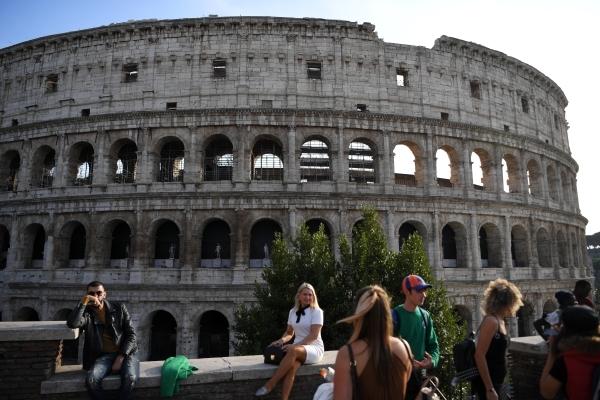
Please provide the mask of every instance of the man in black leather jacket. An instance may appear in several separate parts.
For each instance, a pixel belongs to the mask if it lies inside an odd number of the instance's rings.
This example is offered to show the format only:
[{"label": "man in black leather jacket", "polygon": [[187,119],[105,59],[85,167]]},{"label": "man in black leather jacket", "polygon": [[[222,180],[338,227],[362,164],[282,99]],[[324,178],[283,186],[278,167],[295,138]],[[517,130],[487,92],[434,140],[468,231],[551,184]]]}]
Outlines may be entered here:
[{"label": "man in black leather jacket", "polygon": [[102,283],[98,281],[94,281],[88,284],[86,294],[72,312],[67,321],[67,325],[71,328],[79,328],[85,332],[85,340],[83,352],[83,369],[89,371],[86,378],[86,386],[91,399],[103,400],[107,398],[102,386],[102,381],[108,374],[121,374],[121,385],[115,398],[124,400],[129,398],[139,377],[139,360],[137,354],[137,347],[136,334],[129,314],[124,304],[106,301],[106,292]]}]

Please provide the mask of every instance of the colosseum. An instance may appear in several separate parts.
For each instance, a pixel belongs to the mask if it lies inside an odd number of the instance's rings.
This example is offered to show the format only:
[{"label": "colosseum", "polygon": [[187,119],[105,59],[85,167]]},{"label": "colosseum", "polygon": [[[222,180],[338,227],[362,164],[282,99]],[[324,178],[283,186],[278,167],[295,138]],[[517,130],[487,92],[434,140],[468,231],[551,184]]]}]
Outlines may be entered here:
[{"label": "colosseum", "polygon": [[[213,16],[195,19],[134,21],[34,39],[0,50],[0,242],[2,258],[1,320],[65,320],[90,280],[104,281],[110,298],[126,302],[138,332],[142,360],[160,360],[175,352],[193,358],[229,355],[234,334],[231,326],[236,305],[253,301],[253,284],[269,266],[268,250],[276,231],[289,238],[304,220],[311,230],[323,223],[335,249],[341,235],[350,237],[364,203],[376,206],[391,250],[399,251],[403,238],[416,230],[422,237],[436,277],[446,282],[451,302],[472,327],[480,321],[483,288],[491,278],[507,277],[523,291],[525,305],[509,323],[513,336],[531,335],[533,319],[557,307],[553,294],[592,276],[585,252],[585,219],[579,211],[576,181],[578,165],[570,155],[565,107],[569,104],[560,86],[535,68],[496,50],[442,35],[431,48],[383,42],[372,24],[318,19]],[[78,346],[69,345],[70,354],[75,358]]]}]

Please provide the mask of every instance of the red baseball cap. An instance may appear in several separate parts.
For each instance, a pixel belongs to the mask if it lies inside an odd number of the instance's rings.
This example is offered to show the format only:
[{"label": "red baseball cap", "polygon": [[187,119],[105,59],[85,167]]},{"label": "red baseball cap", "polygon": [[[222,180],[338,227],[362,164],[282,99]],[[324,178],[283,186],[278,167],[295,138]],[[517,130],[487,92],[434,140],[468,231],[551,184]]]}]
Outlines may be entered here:
[{"label": "red baseball cap", "polygon": [[430,288],[434,285],[428,284],[419,276],[415,275],[410,275],[405,278],[404,279],[402,284],[403,290],[408,290],[406,291],[413,289],[418,290],[422,290],[428,288]]}]

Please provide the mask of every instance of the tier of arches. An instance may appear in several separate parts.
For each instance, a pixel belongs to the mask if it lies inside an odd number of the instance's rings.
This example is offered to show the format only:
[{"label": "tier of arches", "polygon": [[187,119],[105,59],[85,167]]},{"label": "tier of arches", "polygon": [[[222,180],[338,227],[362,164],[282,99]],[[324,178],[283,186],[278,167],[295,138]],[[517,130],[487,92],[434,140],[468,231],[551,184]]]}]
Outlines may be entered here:
[{"label": "tier of arches", "polygon": [[[146,223],[137,225],[131,215],[111,218],[92,224],[90,220],[63,216],[54,225],[23,220],[21,229],[15,224],[16,235],[5,225],[0,224],[0,243],[2,247],[2,266],[12,266],[16,269],[49,269],[83,267],[105,268],[150,267],[176,268],[181,267],[262,267],[269,265],[270,249],[277,233],[287,239],[298,227],[278,218],[255,215],[223,214],[208,217],[199,224],[188,228],[184,219],[159,216]],[[391,250],[399,251],[409,234],[416,232],[423,238],[431,264],[443,268],[524,268],[528,267],[587,268],[587,263],[584,231],[578,227],[557,223],[538,221],[532,224],[530,220],[477,216],[448,216],[432,222],[412,217],[408,218],[399,213],[396,217],[391,213],[384,224]],[[316,217],[305,220],[310,232],[316,232],[322,224],[331,241],[333,252],[337,251],[339,235],[351,236],[355,225],[361,222],[359,215],[341,230],[344,217],[333,221],[326,212],[322,218]]]},{"label": "tier of arches", "polygon": [[[575,174],[565,165],[541,156],[514,148],[496,148],[493,144],[439,137],[430,143],[421,135],[400,135],[393,140],[391,132],[384,132],[382,140],[374,140],[363,132],[339,129],[337,137],[321,133],[301,132],[289,126],[287,142],[275,128],[249,133],[250,127],[238,128],[241,133],[226,129],[221,133],[209,135],[202,140],[191,140],[188,135],[164,134],[152,139],[147,135],[136,141],[131,135],[108,142],[108,137],[98,142],[81,140],[71,144],[56,145],[41,142],[29,152],[15,148],[5,148],[0,157],[0,190],[11,191],[50,187],[148,183],[234,181],[252,182],[275,181],[290,183],[342,181],[364,184],[379,183],[404,186],[448,188],[528,195],[577,208],[578,201]],[[428,154],[426,148],[433,148],[436,153]],[[351,134],[341,135],[342,130]]]}]

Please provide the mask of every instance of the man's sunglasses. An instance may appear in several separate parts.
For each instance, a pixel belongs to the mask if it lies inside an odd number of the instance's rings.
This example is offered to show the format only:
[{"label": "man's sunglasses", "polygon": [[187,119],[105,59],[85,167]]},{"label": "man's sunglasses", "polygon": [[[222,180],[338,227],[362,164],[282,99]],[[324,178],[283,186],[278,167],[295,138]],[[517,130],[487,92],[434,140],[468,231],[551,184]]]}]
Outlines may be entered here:
[{"label": "man's sunglasses", "polygon": [[100,296],[105,292],[101,291],[90,291],[89,293],[88,291],[88,295],[93,296]]}]

